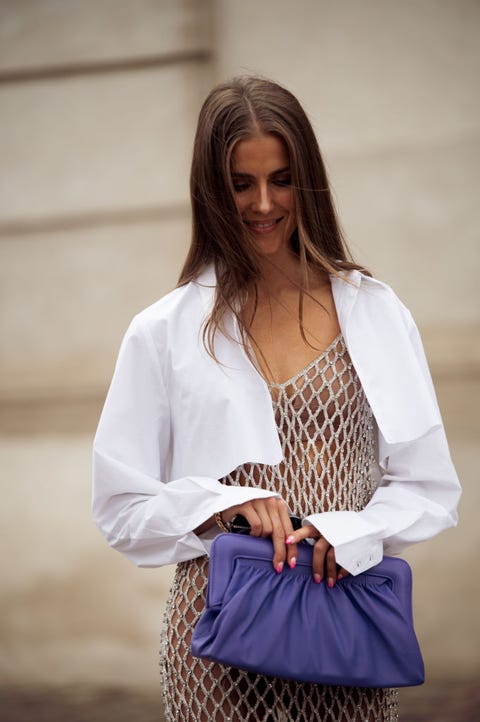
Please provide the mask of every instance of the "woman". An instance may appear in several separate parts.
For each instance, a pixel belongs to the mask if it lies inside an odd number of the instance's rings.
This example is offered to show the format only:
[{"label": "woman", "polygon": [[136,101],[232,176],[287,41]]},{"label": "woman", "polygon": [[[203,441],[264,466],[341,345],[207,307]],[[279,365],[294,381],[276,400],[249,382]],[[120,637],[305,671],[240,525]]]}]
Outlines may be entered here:
[{"label": "woman", "polygon": [[[267,678],[193,658],[189,652],[190,634],[203,608],[210,541],[239,514],[248,520],[253,535],[273,538],[273,566],[280,575],[285,565],[295,566],[297,543],[309,537],[314,543],[312,578],[332,588],[343,575],[359,573],[378,563],[384,553],[396,553],[455,524],[459,489],[418,332],[411,316],[390,289],[351,261],[336,218],[325,170],[313,131],[297,99],[277,84],[258,78],[243,78],[219,86],[210,93],[200,113],[191,172],[193,238],[177,289],[135,317],[126,334],[95,440],[94,516],[109,543],[142,567],[179,563],[166,609],[162,666],[167,720],[300,720],[389,722],[398,718],[395,690],[334,688]],[[290,515],[301,516],[304,525],[294,532]]]}]

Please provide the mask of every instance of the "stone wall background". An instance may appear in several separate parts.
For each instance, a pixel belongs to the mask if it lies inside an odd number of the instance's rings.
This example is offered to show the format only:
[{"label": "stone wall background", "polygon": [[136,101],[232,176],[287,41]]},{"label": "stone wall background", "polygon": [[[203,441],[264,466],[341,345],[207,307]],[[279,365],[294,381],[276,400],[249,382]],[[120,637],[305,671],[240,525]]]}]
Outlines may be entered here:
[{"label": "stone wall background", "polygon": [[273,77],[297,93],[313,120],[328,165],[343,224],[355,255],[394,287],[413,312],[421,328],[458,470],[465,488],[460,527],[408,553],[415,570],[415,615],[430,677],[470,677],[478,674],[480,663],[477,562],[480,534],[476,513],[480,499],[477,481],[480,379],[479,226],[477,210],[479,29],[480,5],[474,0],[405,0],[323,1],[241,0],[0,0],[0,272],[2,353],[0,363],[0,418],[2,562],[0,681],[4,684],[114,684],[152,687],[158,685],[157,652],[163,604],[173,569],[137,570],[105,544],[90,520],[90,453],[92,437],[123,332],[133,314],[173,287],[189,240],[188,170],[198,107],[212,83],[238,73],[253,72]]}]

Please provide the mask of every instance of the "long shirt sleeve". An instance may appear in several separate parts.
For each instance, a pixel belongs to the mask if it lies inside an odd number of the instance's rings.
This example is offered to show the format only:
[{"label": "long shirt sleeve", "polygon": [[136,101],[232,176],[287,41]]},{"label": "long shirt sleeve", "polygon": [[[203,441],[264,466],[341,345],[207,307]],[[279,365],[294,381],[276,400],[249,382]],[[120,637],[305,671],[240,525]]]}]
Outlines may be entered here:
[{"label": "long shirt sleeve", "polygon": [[[457,476],[451,460],[443,427],[440,423],[421,437],[405,443],[389,444],[379,431],[378,452],[381,479],[372,499],[362,511],[356,512],[349,511],[314,514],[305,519],[304,523],[314,525],[335,549],[337,563],[354,574],[364,571],[381,560],[383,554],[398,554],[407,546],[430,538],[457,523],[457,506],[461,491]],[[417,327],[408,312],[409,335],[432,401],[438,409],[433,385]]]},{"label": "long shirt sleeve", "polygon": [[[157,351],[147,329],[134,319],[125,336],[95,438],[93,462],[93,515],[96,523],[110,544],[140,566],[157,566],[193,558],[207,553],[212,533],[199,536],[192,531],[217,512],[255,498],[263,498],[277,495],[260,489],[226,486],[213,477],[192,475],[173,479],[168,478],[174,443],[171,431],[171,408],[162,375]],[[222,444],[220,425],[217,442]]]},{"label": "long shirt sleeve", "polygon": [[304,521],[315,526],[335,549],[337,563],[353,574],[359,573],[379,562],[384,554],[398,554],[407,546],[430,538],[444,530],[455,525],[457,521],[456,507],[460,493],[452,463],[447,452],[443,429],[437,429],[411,444],[402,445],[395,449],[390,449],[379,485],[368,505],[360,512],[346,511],[321,513],[308,516]]}]

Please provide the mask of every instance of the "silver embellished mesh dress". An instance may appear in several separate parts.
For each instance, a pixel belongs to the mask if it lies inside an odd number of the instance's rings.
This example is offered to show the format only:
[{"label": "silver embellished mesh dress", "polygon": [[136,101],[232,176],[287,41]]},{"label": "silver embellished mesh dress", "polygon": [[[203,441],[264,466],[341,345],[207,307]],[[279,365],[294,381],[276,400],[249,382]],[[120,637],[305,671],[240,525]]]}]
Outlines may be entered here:
[{"label": "silver embellished mesh dress", "polygon": [[[270,389],[277,427],[283,450],[283,461],[276,465],[244,464],[222,480],[224,484],[252,486],[279,492],[288,504],[292,514],[301,517],[320,511],[343,510],[360,510],[367,504],[375,488],[373,473],[375,454],[374,422],[369,405],[347,352],[343,339],[340,334],[323,353],[303,370],[283,384],[270,384]],[[335,687],[288,681],[254,674],[193,658],[189,651],[191,632],[204,607],[209,558],[202,557],[178,564],[165,611],[161,663],[166,721],[171,722],[391,722],[398,720],[396,690]]]}]

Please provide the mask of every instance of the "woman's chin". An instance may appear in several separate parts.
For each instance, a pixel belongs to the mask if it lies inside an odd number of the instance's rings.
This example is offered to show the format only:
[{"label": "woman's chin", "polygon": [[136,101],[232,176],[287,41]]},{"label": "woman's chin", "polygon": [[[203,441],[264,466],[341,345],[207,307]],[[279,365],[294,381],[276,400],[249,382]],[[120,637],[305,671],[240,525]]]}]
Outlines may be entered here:
[{"label": "woman's chin", "polygon": [[261,254],[267,257],[276,256],[281,255],[286,249],[286,244],[284,238],[270,238],[263,236],[260,237],[256,234],[255,240],[258,248]]}]

